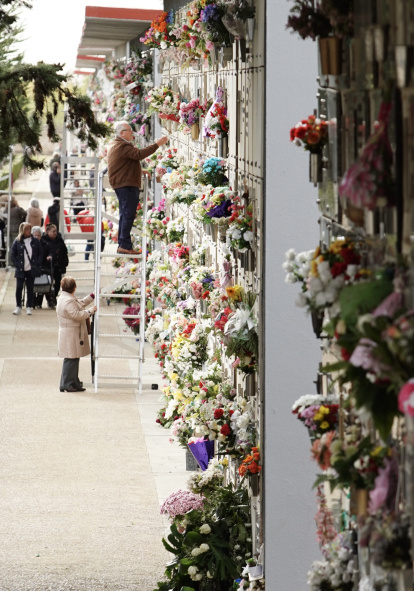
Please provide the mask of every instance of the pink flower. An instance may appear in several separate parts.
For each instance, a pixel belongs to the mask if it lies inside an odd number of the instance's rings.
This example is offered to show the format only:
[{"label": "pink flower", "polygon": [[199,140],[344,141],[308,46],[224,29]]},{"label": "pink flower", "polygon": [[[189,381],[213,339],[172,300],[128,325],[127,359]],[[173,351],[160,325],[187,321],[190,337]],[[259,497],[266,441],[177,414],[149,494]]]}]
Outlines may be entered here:
[{"label": "pink flower", "polygon": [[400,411],[414,418],[414,378],[408,381],[401,389],[398,396],[398,406]]},{"label": "pink flower", "polygon": [[212,41],[208,40],[207,39],[206,45],[206,49],[209,51],[214,48],[214,43]]}]

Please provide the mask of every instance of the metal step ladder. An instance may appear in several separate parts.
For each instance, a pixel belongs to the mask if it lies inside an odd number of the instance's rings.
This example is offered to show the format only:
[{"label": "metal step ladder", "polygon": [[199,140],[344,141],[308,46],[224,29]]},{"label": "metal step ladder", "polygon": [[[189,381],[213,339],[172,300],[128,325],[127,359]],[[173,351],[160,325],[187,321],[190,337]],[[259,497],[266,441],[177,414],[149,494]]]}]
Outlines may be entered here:
[{"label": "metal step ladder", "polygon": [[[127,388],[136,387],[141,395],[143,386],[142,381],[143,364],[145,360],[144,352],[145,336],[146,304],[146,261],[147,239],[145,231],[140,232],[137,228],[132,228],[132,232],[136,235],[141,235],[141,251],[144,256],[136,255],[120,254],[108,247],[105,252],[101,252],[100,234],[98,232],[95,239],[95,286],[94,290],[96,301],[97,311],[94,318],[93,343],[93,358],[94,369],[93,381],[96,393],[99,387],[112,388]],[[126,260],[136,259],[140,262],[141,270],[140,276],[127,274],[116,275],[105,270],[107,259],[116,257]],[[116,216],[106,212],[102,206],[103,182],[107,169],[98,173],[96,219],[96,228],[100,228],[103,218],[109,220],[114,224],[119,225],[119,220]],[[127,373],[105,373],[103,359],[137,360],[137,374]],[[106,311],[105,306],[111,299],[116,301],[118,299],[139,300],[140,308],[140,314],[125,315],[115,303],[115,311]],[[118,327],[118,333],[112,331],[114,322],[106,319],[117,319],[121,323],[125,319],[140,319],[139,332],[139,337],[130,333],[125,333],[122,325]],[[139,277],[139,291],[133,294],[113,294],[114,289],[138,280]],[[148,202],[148,181],[144,176],[144,188],[142,193],[143,205],[143,213],[142,228],[144,231],[147,217]],[[120,353],[113,353],[112,351],[119,348],[123,351]],[[113,278],[109,283],[102,278]],[[106,345],[112,346],[111,353]]]}]

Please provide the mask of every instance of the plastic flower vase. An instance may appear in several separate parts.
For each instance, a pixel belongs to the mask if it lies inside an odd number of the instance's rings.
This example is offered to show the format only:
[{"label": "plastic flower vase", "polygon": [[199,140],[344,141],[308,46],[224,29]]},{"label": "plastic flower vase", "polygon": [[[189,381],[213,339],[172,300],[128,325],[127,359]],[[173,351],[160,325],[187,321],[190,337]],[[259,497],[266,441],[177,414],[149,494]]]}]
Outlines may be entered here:
[{"label": "plastic flower vase", "polygon": [[201,469],[204,471],[207,469],[209,462],[214,456],[214,441],[206,440],[202,441],[199,441],[188,444],[188,447]]},{"label": "plastic flower vase", "polygon": [[324,313],[323,311],[319,311],[315,310],[311,312],[312,326],[317,339],[321,338],[321,334],[323,329]]}]

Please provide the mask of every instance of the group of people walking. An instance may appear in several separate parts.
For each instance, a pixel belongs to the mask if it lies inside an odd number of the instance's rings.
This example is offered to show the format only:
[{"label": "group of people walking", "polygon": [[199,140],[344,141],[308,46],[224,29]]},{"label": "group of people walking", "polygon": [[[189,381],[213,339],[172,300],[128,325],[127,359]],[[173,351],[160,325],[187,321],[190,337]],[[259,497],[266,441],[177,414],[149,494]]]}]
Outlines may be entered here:
[{"label": "group of people walking", "polygon": [[24,286],[26,286],[26,313],[31,316],[33,308],[42,308],[43,294],[35,295],[35,278],[39,277],[42,273],[50,275],[53,281],[51,293],[45,295],[49,308],[55,309],[56,299],[60,289],[60,281],[69,263],[67,247],[61,235],[54,224],[48,224],[43,234],[40,226],[33,226],[27,222],[21,222],[19,229],[19,234],[13,242],[11,250],[12,261],[15,268],[16,288],[16,307],[12,314],[19,315],[22,311],[22,298]]}]

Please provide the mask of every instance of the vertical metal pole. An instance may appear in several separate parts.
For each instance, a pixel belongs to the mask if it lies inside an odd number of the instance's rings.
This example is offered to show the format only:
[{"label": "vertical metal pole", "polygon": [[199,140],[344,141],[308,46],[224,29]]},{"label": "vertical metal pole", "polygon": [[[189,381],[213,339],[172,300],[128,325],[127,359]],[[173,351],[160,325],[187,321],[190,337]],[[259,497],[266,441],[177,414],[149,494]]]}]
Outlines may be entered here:
[{"label": "vertical metal pole", "polygon": [[65,164],[65,159],[67,155],[67,126],[66,128],[67,120],[67,103],[64,106],[64,118],[62,136],[62,149],[63,163],[61,157],[61,168],[60,191],[60,199],[59,222],[59,230],[64,240],[66,239],[66,231],[64,209],[64,197],[65,175],[65,171],[68,175],[69,166],[67,162]]},{"label": "vertical metal pole", "polygon": [[95,368],[94,378],[95,394],[98,390],[99,356],[99,340],[98,336],[99,332],[100,294],[101,282],[100,284],[101,272],[101,236],[102,214],[102,204],[103,182],[103,178],[107,170],[106,169],[98,173],[95,213],[95,249],[94,253],[95,259],[95,283],[94,287],[95,299],[95,305],[98,307],[95,315],[94,335],[93,333],[94,342]]},{"label": "vertical metal pole", "polygon": [[140,310],[140,325],[139,348],[138,388],[140,396],[142,393],[142,366],[145,361],[144,351],[145,345],[145,331],[146,309],[146,262],[147,240],[146,229],[147,211],[148,189],[148,179],[146,174],[144,178],[143,205],[142,232],[141,248],[142,252],[141,259],[141,287]]},{"label": "vertical metal pole", "polygon": [[13,184],[13,156],[14,146],[10,146],[9,163],[9,169],[8,192],[8,197],[7,220],[7,233],[6,256],[6,269],[12,268],[9,262],[10,242],[10,215],[12,194]]}]

